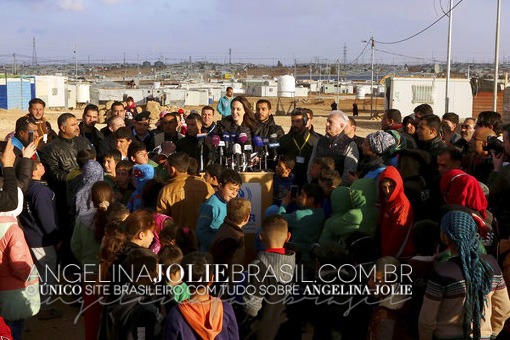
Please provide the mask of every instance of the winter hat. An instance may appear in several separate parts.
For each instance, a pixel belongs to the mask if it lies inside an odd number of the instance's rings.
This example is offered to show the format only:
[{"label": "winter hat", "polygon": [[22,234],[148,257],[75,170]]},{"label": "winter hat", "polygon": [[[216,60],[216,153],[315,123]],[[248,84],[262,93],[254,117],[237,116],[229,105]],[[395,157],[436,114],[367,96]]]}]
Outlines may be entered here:
[{"label": "winter hat", "polygon": [[155,171],[154,172],[154,167],[148,164],[135,164],[133,168],[133,174],[135,178],[137,185],[138,186],[142,185],[151,179],[153,179]]},{"label": "winter hat", "polygon": [[386,132],[382,131],[378,131],[370,134],[365,138],[368,140],[371,150],[375,153],[379,155],[383,154],[396,144],[395,139],[392,135]]}]

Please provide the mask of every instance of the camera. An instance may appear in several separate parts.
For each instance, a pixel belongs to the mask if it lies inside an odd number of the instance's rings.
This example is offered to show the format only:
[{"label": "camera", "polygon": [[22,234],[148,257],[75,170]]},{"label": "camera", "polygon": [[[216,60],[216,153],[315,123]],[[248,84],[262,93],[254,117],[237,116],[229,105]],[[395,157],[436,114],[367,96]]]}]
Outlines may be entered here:
[{"label": "camera", "polygon": [[503,142],[500,140],[495,136],[489,136],[487,139],[487,144],[483,146],[483,150],[486,151],[491,152],[489,151],[494,150],[496,154],[498,154],[504,152]]}]

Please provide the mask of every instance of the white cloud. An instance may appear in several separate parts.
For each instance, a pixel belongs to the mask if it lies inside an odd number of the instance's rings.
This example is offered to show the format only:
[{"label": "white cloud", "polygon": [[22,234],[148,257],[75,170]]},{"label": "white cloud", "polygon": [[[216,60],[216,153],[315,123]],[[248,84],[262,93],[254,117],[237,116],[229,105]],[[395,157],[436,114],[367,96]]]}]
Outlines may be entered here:
[{"label": "white cloud", "polygon": [[57,0],[57,4],[61,9],[69,11],[82,11],[84,8],[83,0]]},{"label": "white cloud", "polygon": [[120,2],[120,0],[101,0],[105,3],[109,5],[113,5],[116,4]]}]

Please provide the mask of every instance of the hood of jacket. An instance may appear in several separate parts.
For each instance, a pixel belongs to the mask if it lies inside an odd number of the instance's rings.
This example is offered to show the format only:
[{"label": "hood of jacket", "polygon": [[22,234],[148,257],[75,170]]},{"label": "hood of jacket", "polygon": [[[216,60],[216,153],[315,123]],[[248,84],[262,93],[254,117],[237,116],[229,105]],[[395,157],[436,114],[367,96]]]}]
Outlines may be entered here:
[{"label": "hood of jacket", "polygon": [[440,185],[441,193],[446,203],[452,205],[461,205],[477,211],[485,218],[486,216],[485,212],[487,208],[488,204],[487,200],[480,185],[480,184],[476,178],[459,169],[452,169],[444,174],[441,178]]},{"label": "hood of jacket", "polygon": [[399,172],[396,168],[392,166],[388,166],[379,176],[379,190],[381,202],[385,201],[385,197],[383,192],[381,188],[381,184],[384,179],[389,179],[395,182],[395,188],[387,201],[390,202],[394,201],[398,196],[404,193],[403,182],[402,178]]},{"label": "hood of jacket", "polygon": [[98,181],[102,181],[104,175],[102,166],[96,161],[92,160],[90,160],[86,162],[86,163],[83,167],[83,178],[82,180],[85,186],[93,186],[91,185]]},{"label": "hood of jacket", "polygon": [[347,187],[340,186],[332,191],[331,196],[332,212],[335,216],[336,214],[343,215],[348,211],[352,209],[358,209],[365,205],[366,200],[361,190],[353,190]]}]

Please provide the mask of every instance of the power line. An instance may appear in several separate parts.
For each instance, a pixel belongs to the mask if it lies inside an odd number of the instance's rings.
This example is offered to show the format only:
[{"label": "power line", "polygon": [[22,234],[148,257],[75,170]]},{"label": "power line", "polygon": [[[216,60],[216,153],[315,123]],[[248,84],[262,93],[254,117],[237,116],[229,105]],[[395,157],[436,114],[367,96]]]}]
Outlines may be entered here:
[{"label": "power line", "polygon": [[465,0],[461,0],[456,4],[447,12],[431,24],[425,28],[415,34],[412,35],[408,37],[397,41],[387,42],[375,41],[376,43],[389,45],[390,44],[395,44],[403,42],[411,39],[419,35],[427,30],[437,23],[451,12],[455,8],[461,3]]},{"label": "power line", "polygon": [[428,61],[438,62],[442,62],[444,61],[434,59],[430,59],[421,57],[410,56],[396,53],[391,52],[378,49],[374,49],[378,52],[379,52],[391,55],[403,57],[413,59]]},{"label": "power line", "polygon": [[371,42],[371,40],[368,40],[366,44],[363,49],[357,57],[349,63],[348,64],[348,65],[353,64],[358,61],[358,59],[362,56],[366,49],[369,45]]}]

